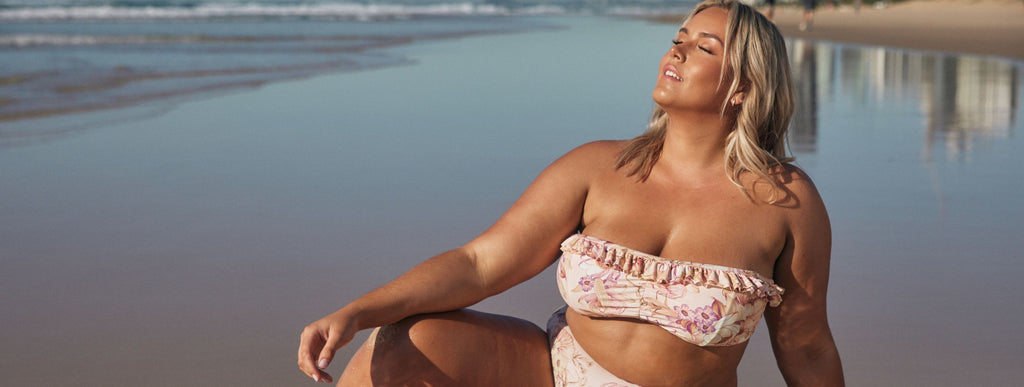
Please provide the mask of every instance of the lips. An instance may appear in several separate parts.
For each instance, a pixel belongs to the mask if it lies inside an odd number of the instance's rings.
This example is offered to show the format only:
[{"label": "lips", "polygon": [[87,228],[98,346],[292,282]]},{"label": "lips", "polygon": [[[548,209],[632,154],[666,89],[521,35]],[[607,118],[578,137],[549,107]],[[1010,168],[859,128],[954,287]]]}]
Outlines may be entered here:
[{"label": "lips", "polygon": [[678,70],[674,66],[670,65],[665,65],[662,70],[662,76],[675,81],[682,81],[681,77]]}]

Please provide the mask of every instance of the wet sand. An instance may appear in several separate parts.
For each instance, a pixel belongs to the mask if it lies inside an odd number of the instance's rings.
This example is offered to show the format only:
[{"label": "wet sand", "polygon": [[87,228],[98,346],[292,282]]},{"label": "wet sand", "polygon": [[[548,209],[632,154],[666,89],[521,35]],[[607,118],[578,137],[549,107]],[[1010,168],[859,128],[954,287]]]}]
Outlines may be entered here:
[{"label": "wet sand", "polygon": [[[297,335],[304,325],[402,273],[426,257],[462,244],[492,223],[547,164],[579,143],[602,138],[625,138],[639,133],[650,110],[650,86],[671,25],[582,18],[564,20],[567,28],[433,42],[399,47],[415,66],[393,66],[266,84],[260,88],[183,102],[159,114],[106,124],[0,149],[0,246],[1,341],[4,384],[21,386],[198,385],[313,385],[294,366]],[[800,122],[798,163],[813,177],[829,207],[834,237],[829,307],[832,326],[851,386],[917,386],[1012,385],[1023,378],[1016,294],[1021,294],[1020,229],[1024,216],[1017,194],[1024,189],[1012,165],[1024,163],[1020,63],[964,56],[940,56],[795,41],[791,49],[798,91],[813,99]],[[562,302],[551,270],[473,308],[516,316],[541,325]],[[739,385],[784,386],[762,324],[751,341],[739,369]],[[603,41],[611,55],[599,61],[588,41]],[[70,125],[80,123],[83,113],[49,118]],[[345,360],[356,346],[348,345],[336,357]],[[345,363],[337,360],[329,369],[335,375]]]},{"label": "wet sand", "polygon": [[[1024,59],[1024,2],[1013,0],[949,0],[923,1],[919,0],[889,4],[882,8],[876,8],[867,0],[858,12],[850,4],[833,8],[821,1],[815,12],[812,28],[801,32],[798,27],[801,20],[802,7],[794,5],[778,6],[775,11],[775,20],[783,34],[788,37],[904,48],[921,50],[990,55],[1020,59]],[[673,15],[655,19],[662,22],[677,23],[683,16]]]}]

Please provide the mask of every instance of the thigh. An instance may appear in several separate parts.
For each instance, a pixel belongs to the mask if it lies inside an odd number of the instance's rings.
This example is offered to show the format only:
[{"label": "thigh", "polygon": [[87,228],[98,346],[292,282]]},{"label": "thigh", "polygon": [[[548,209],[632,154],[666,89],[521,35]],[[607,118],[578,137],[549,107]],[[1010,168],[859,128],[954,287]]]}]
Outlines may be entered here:
[{"label": "thigh", "polygon": [[552,384],[550,357],[546,333],[534,324],[521,319],[467,310],[414,316],[394,324],[378,328],[352,358],[339,380],[339,385],[350,386],[485,386],[547,386]]}]

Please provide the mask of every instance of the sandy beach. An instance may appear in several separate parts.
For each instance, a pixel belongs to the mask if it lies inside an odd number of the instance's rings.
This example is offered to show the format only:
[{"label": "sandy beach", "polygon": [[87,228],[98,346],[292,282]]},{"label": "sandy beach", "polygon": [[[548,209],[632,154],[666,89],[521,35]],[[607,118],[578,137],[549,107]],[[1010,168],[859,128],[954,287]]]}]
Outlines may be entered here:
[{"label": "sandy beach", "polygon": [[[893,3],[877,9],[867,0],[858,12],[850,5],[842,5],[833,8],[821,0],[816,10],[812,27],[806,31],[800,31],[798,27],[801,20],[802,7],[798,5],[781,5],[776,8],[775,20],[783,34],[788,37],[895,47],[923,50],[988,55],[1024,59],[1024,2],[1013,0],[919,0]],[[678,23],[681,15],[661,17],[659,21]]]}]

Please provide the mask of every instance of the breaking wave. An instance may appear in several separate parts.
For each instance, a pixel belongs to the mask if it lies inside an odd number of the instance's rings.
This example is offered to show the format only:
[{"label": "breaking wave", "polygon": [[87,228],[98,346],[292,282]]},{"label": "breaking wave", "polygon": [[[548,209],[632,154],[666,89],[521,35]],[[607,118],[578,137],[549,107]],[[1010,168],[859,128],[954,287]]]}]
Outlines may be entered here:
[{"label": "breaking wave", "polygon": [[157,6],[131,6],[115,5],[23,7],[0,9],[0,21],[55,21],[90,20],[101,21],[124,20],[130,21],[147,20],[241,19],[277,19],[282,18],[364,20],[398,19],[422,17],[530,15],[566,13],[565,9],[559,6],[547,5],[512,9],[498,5],[463,3],[417,5],[391,4],[326,3],[316,4],[233,4],[207,3],[191,6],[179,5]]}]

